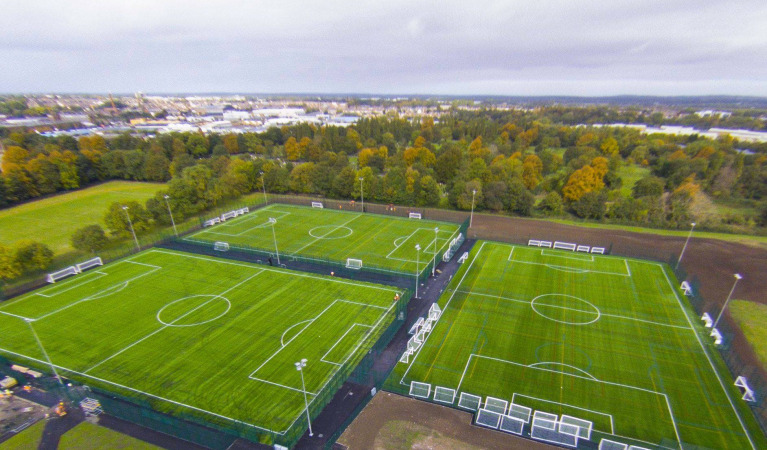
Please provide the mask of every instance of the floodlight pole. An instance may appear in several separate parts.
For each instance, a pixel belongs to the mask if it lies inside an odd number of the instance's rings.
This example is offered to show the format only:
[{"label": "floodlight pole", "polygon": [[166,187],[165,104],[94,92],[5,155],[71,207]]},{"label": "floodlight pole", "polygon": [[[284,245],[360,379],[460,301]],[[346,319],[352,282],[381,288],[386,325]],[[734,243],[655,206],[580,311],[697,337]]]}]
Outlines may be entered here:
[{"label": "floodlight pole", "polygon": [[49,356],[43,346],[38,336],[31,323],[34,319],[23,319],[28,325],[31,331],[35,338],[40,349],[47,361],[50,366],[53,373],[61,385],[64,386],[64,384],[54,365],[52,363]]},{"label": "floodlight pole", "polygon": [[433,259],[432,276],[436,275],[435,274],[436,261],[437,247],[437,240],[439,228],[437,227],[436,226],[434,230],[435,232],[434,248]]},{"label": "floodlight pole", "polygon": [[743,278],[742,277],[741,275],[736,273],[735,275],[734,273],[735,281],[722,308],[722,309],[716,319],[712,327],[715,329],[728,304],[730,300],[738,281]]},{"label": "floodlight pole", "polygon": [[136,246],[139,251],[141,250],[132,222],[129,216],[128,210],[128,206],[122,206],[122,208],[125,212],[127,220],[128,220],[131,231],[133,235]]},{"label": "floodlight pole", "polygon": [[472,202],[471,211],[469,228],[471,228],[473,221],[473,214],[474,210],[475,200],[476,189],[475,189],[473,190],[472,191]]},{"label": "floodlight pole", "polygon": [[296,362],[295,365],[301,376],[302,385],[302,389],[304,396],[306,412],[307,419],[309,430],[309,437],[313,436],[313,432],[312,430],[308,405],[307,395],[305,385],[303,373],[303,368],[306,367],[307,359],[303,359],[299,362]]},{"label": "floodlight pole", "polygon": [[178,236],[178,234],[176,226],[174,219],[168,200],[171,197],[168,195],[164,195],[164,197],[169,213],[172,223],[175,235]]},{"label": "floodlight pole", "polygon": [[363,182],[364,178],[363,177],[359,177],[360,184],[361,190],[361,201],[362,211],[364,214],[364,189]]},{"label": "floodlight pole", "polygon": [[262,171],[261,173],[262,177],[262,184],[264,199],[265,204],[268,202],[267,197],[265,185],[265,172]]},{"label": "floodlight pole", "polygon": [[279,253],[277,245],[275,229],[275,223],[277,222],[276,218],[269,218],[269,223],[270,223],[272,227],[274,243],[277,260],[278,265],[280,265],[280,260]]},{"label": "floodlight pole", "polygon": [[693,232],[694,228],[696,225],[696,223],[691,223],[691,228],[684,245],[679,257],[678,261],[676,265],[675,270],[677,270],[679,266],[689,241]]},{"label": "floodlight pole", "polygon": [[420,250],[421,248],[419,244],[415,244],[415,248],[417,251],[417,258],[415,284],[416,282],[415,289],[415,298],[418,298],[419,273],[419,268]]}]

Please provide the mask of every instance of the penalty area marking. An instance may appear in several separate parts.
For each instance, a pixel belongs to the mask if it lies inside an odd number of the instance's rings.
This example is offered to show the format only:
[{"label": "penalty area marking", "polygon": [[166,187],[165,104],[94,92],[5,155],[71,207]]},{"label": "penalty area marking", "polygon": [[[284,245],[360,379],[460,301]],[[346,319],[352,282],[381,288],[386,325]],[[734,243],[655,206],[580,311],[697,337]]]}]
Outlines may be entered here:
[{"label": "penalty area marking", "polygon": [[[220,295],[215,295],[201,294],[199,295],[194,295],[181,298],[168,303],[159,310],[156,316],[157,320],[163,325],[173,327],[188,327],[200,325],[208,323],[218,319],[222,317],[228,313],[232,306],[230,300]],[[186,316],[186,315],[169,322],[164,321],[161,316],[166,309],[177,303],[194,298],[198,298],[199,297],[211,297],[211,299],[192,311],[195,311],[204,305],[206,305],[217,299],[223,300],[226,304],[226,308],[223,312],[216,316],[204,321],[195,322],[187,324],[177,324],[176,321]]]}]

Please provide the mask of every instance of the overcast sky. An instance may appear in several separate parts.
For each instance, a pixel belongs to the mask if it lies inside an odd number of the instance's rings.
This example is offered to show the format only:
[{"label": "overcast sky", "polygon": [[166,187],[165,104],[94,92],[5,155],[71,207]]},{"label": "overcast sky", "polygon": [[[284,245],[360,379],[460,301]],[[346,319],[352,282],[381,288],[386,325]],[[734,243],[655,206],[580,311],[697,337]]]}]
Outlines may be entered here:
[{"label": "overcast sky", "polygon": [[722,94],[767,96],[767,0],[663,0],[625,1],[621,0],[429,1],[254,1],[162,1],[0,0],[0,92],[142,92],[343,93],[494,95],[699,95]]}]

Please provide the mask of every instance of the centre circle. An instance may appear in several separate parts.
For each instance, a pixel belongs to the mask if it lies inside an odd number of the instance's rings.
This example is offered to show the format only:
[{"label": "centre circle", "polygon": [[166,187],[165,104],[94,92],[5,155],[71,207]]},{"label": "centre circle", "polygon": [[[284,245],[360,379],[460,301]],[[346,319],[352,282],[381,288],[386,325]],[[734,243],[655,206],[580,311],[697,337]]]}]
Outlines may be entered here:
[{"label": "centre circle", "polygon": [[351,228],[344,226],[327,225],[323,225],[312,228],[309,232],[310,236],[319,239],[339,239],[344,238],[349,236],[354,232]]},{"label": "centre circle", "polygon": [[601,313],[597,307],[591,303],[581,298],[565,294],[545,294],[535,297],[531,302],[531,307],[539,315],[548,319],[559,323],[577,325],[587,325],[595,322],[600,318]]},{"label": "centre circle", "polygon": [[217,295],[194,295],[175,300],[167,304],[160,309],[157,314],[157,320],[164,325],[175,327],[187,327],[200,325],[211,322],[224,316],[231,308],[231,303],[227,298]]}]

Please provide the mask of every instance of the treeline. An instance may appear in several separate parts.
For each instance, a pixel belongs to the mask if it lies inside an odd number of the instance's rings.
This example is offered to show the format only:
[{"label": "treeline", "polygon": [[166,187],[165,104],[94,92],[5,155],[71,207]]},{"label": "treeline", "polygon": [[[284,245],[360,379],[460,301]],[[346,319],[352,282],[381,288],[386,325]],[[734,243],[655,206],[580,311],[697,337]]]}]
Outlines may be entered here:
[{"label": "treeline", "polygon": [[[46,138],[33,133],[12,133],[5,137],[0,188],[0,204],[8,205],[63,190],[73,189],[106,179],[168,181],[168,189],[143,206],[150,224],[168,222],[163,195],[169,195],[170,206],[179,217],[191,217],[228,199],[263,188],[278,193],[314,194],[335,198],[361,198],[387,203],[471,209],[472,197],[476,208],[522,215],[566,216],[663,227],[686,227],[692,219],[709,228],[736,227],[740,231],[764,224],[767,195],[767,157],[759,147],[755,153],[738,152],[743,145],[727,137],[714,140],[697,136],[643,135],[633,129],[568,126],[549,117],[563,108],[553,107],[534,111],[456,111],[435,121],[430,117],[411,119],[388,117],[362,119],[350,127],[319,127],[307,124],[270,129],[262,133],[225,134],[173,133],[147,138],[126,134],[107,139],[97,135],[76,140],[70,137]],[[722,214],[716,205],[726,202],[730,207]]]}]

